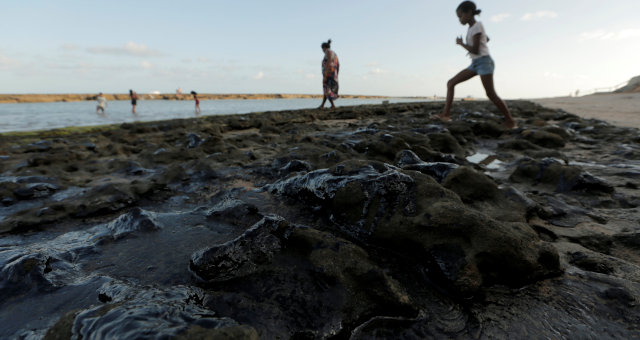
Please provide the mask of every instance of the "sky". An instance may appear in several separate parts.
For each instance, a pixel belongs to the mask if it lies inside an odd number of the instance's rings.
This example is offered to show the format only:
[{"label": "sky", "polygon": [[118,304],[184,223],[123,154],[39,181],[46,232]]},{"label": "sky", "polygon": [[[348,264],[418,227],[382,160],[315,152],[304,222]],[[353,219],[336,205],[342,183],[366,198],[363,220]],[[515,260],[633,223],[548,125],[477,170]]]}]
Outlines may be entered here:
[{"label": "sky", "polygon": [[[160,0],[110,1],[31,0],[27,1],[3,1],[0,18],[0,93],[126,93],[130,88],[140,93],[175,93],[177,88],[204,93],[321,93],[321,43],[329,39],[340,61],[340,88],[342,94],[405,96],[444,96],[447,80],[471,63],[465,50],[455,44],[456,36],[466,35],[467,27],[460,24],[455,13],[459,1],[441,0],[350,0],[329,2],[301,0],[169,1]],[[565,96],[578,90],[585,93],[596,88],[612,87],[640,74],[640,0],[486,0],[475,2],[482,13],[476,18],[483,23],[490,39],[489,48],[496,65],[494,80],[497,93],[505,99]],[[485,97],[480,79],[476,77],[456,87],[456,96]]]}]

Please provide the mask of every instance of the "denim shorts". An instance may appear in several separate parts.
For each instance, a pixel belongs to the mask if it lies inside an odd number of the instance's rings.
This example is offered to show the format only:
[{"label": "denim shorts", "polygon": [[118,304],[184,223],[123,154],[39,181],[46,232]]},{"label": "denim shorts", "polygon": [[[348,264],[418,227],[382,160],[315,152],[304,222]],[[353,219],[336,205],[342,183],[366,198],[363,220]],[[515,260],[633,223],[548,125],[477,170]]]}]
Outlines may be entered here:
[{"label": "denim shorts", "polygon": [[474,59],[471,64],[467,69],[477,73],[479,75],[486,75],[494,73],[495,65],[493,59],[488,55]]}]

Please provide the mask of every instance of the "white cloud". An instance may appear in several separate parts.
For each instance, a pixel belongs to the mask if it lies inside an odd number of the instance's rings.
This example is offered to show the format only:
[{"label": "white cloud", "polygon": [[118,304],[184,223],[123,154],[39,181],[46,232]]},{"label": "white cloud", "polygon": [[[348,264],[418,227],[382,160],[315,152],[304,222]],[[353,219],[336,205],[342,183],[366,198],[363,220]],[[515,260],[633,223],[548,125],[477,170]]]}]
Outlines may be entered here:
[{"label": "white cloud", "polygon": [[508,13],[501,13],[496,15],[495,15],[490,18],[491,21],[494,22],[500,22],[510,17],[512,15]]},{"label": "white cloud", "polygon": [[253,79],[258,80],[263,79],[264,77],[264,73],[261,71],[259,72],[255,75],[254,75]]},{"label": "white cloud", "polygon": [[597,30],[588,32],[584,32],[580,34],[579,41],[598,40],[622,40],[634,38],[640,38],[640,29],[624,29],[619,31],[615,31]]},{"label": "white cloud", "polygon": [[297,69],[296,71],[297,75],[303,77],[304,79],[311,80],[318,78],[318,77],[315,73],[311,73],[306,70],[302,69]]},{"label": "white cloud", "polygon": [[162,56],[163,54],[159,51],[151,49],[145,45],[132,42],[128,42],[128,43],[121,47],[104,46],[100,47],[92,47],[87,49],[88,52],[95,54],[120,55],[142,57],[153,57]]},{"label": "white cloud", "polygon": [[536,11],[538,12],[531,13],[527,13],[521,17],[521,20],[525,21],[529,21],[543,19],[553,19],[557,17],[559,15],[555,12],[551,11]]},{"label": "white cloud", "polygon": [[147,61],[142,61],[140,64],[140,66],[144,69],[151,69],[155,66],[154,65]]},{"label": "white cloud", "polygon": [[369,74],[373,74],[376,75],[388,73],[388,71],[384,69],[377,67],[373,68],[369,71]]},{"label": "white cloud", "polygon": [[368,69],[369,69],[368,74],[373,75],[379,75],[383,74],[388,73],[388,70],[382,68],[379,62],[373,61],[375,62],[370,62],[365,65]]},{"label": "white cloud", "polygon": [[63,50],[68,51],[76,51],[80,49],[81,48],[77,45],[73,44],[64,44],[61,46]]},{"label": "white cloud", "polygon": [[626,29],[619,31],[617,37],[620,40],[632,38],[636,38],[640,37],[640,29]]},{"label": "white cloud", "polygon": [[18,61],[15,60],[0,54],[0,69],[5,69],[14,66],[18,65]]},{"label": "white cloud", "polygon": [[553,72],[545,71],[543,74],[545,78],[556,79],[565,79],[566,77],[565,75],[559,74]]},{"label": "white cloud", "polygon": [[13,60],[3,55],[0,55],[0,65],[6,65],[10,64],[14,62]]},{"label": "white cloud", "polygon": [[611,32],[607,32],[603,30],[595,30],[597,31],[584,32],[580,34],[580,39],[581,41],[590,40],[608,40],[613,38],[615,34]]}]

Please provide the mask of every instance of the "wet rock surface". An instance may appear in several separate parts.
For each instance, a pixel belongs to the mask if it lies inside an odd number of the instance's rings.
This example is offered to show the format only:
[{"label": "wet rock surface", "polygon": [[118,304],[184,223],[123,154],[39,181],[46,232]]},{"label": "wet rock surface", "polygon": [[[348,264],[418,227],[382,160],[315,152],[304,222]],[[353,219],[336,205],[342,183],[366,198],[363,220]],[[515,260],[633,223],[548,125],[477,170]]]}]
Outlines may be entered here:
[{"label": "wet rock surface", "polygon": [[367,338],[632,338],[640,336],[640,193],[640,149],[637,129],[621,128],[522,101],[508,102],[521,129],[505,131],[490,102],[456,103],[452,123],[432,123],[428,114],[441,110],[443,103],[420,103],[338,108],[334,111],[302,110],[119,125],[73,134],[49,130],[30,135],[0,135],[0,322],[0,338],[56,339],[105,337],[150,339]]}]

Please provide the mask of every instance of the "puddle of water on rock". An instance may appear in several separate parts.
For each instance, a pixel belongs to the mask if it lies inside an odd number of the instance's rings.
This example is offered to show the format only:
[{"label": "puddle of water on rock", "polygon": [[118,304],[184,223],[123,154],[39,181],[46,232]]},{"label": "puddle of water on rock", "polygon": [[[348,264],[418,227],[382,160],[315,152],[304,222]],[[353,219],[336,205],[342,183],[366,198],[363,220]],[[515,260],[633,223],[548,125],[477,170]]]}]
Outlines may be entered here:
[{"label": "puddle of water on rock", "polygon": [[141,284],[155,284],[168,285],[185,284],[191,282],[191,276],[188,269],[191,254],[200,249],[228,241],[242,232],[231,226],[217,223],[212,223],[203,216],[192,214],[180,214],[169,213],[156,215],[157,220],[163,227],[159,230],[148,233],[140,233],[135,237],[127,238],[101,246],[101,253],[84,262],[83,271],[95,271],[99,273],[135,281]]},{"label": "puddle of water on rock", "polygon": [[[225,242],[236,237],[244,231],[240,228],[206,219],[206,209],[197,209],[186,212],[152,213],[160,229],[148,231],[139,230],[118,239],[109,238],[108,228],[104,224],[80,227],[67,232],[39,232],[26,235],[7,235],[0,237],[0,255],[6,260],[17,255],[40,254],[57,258],[52,261],[53,271],[42,276],[53,282],[52,286],[44,286],[31,282],[33,288],[5,301],[0,301],[0,339],[10,338],[29,329],[37,330],[32,338],[42,338],[41,332],[70,310],[86,308],[99,302],[97,298],[97,288],[111,279],[133,282],[138,284],[168,287],[194,283],[188,268],[191,255],[200,249]],[[33,281],[27,275],[24,280]]]},{"label": "puddle of water on rock", "polygon": [[568,165],[573,166],[586,167],[605,168],[609,167],[607,166],[602,164],[587,162],[574,161],[570,161],[568,164]]},{"label": "puddle of water on rock", "polygon": [[504,163],[495,157],[495,155],[491,155],[479,152],[467,157],[466,160],[472,163],[477,164],[484,165],[487,169],[494,170],[498,170],[502,168]]},{"label": "puddle of water on rock", "polygon": [[[83,309],[99,303],[96,291],[109,279],[102,277],[90,277],[81,284],[65,286],[47,293],[31,293],[27,296],[3,304],[0,310],[0,319],[2,326],[0,330],[0,339],[13,339],[17,338],[40,339],[45,335],[47,329],[61,316],[74,309]],[[17,334],[26,335],[26,337],[18,337]]]},{"label": "puddle of water on rock", "polygon": [[613,164],[610,166],[614,168],[627,169],[632,169],[640,171],[640,162],[633,162],[629,161],[628,163],[620,164]]},{"label": "puddle of water on rock", "polygon": [[0,204],[0,221],[2,221],[6,218],[20,211],[29,209],[44,205],[41,200],[30,200],[32,201],[27,200],[28,201],[19,201],[18,203],[6,206]]},{"label": "puddle of water on rock", "polygon": [[59,202],[64,200],[78,196],[85,191],[86,191],[86,189],[78,187],[70,187],[66,189],[56,193],[51,196],[51,199]]}]

